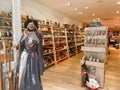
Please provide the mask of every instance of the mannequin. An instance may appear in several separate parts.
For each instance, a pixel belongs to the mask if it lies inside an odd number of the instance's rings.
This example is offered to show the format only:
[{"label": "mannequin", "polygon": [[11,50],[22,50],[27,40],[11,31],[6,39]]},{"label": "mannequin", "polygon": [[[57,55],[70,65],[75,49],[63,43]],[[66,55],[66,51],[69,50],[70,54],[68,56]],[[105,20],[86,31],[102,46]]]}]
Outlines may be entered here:
[{"label": "mannequin", "polygon": [[37,34],[38,25],[37,21],[36,21],[32,19],[27,19],[24,25],[24,26],[26,29],[20,40],[21,52],[20,61],[19,78],[19,82],[18,86],[19,90],[43,90],[42,87],[41,80],[40,76],[43,75],[44,67],[43,58],[43,54],[42,39],[42,35],[38,33]]}]

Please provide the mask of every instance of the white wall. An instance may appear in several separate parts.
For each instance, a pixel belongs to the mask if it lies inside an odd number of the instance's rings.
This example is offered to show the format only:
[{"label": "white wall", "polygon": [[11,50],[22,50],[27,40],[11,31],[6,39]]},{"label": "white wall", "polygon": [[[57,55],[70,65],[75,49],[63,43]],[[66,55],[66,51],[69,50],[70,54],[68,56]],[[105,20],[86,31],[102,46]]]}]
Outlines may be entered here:
[{"label": "white wall", "polygon": [[51,20],[55,22],[60,22],[62,26],[64,24],[62,23],[68,24],[72,24],[81,25],[80,21],[78,21],[74,19],[72,19],[72,18],[58,12],[54,10],[44,6],[40,4],[35,2],[36,1],[26,0],[22,0],[22,14],[25,15],[31,15],[35,18],[37,18],[41,20],[46,20],[47,19]]},{"label": "white wall", "polygon": [[12,4],[12,0],[0,0],[0,12],[4,10],[5,11],[11,11],[12,7],[11,9]]}]

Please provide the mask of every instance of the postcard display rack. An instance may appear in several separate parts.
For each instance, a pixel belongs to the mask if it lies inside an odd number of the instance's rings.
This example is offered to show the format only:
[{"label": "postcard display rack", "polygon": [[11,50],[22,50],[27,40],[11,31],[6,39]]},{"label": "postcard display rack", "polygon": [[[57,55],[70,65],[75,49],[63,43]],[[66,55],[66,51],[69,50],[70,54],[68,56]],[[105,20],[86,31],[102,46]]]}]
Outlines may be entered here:
[{"label": "postcard display rack", "polygon": [[104,86],[105,70],[105,66],[107,51],[107,29],[109,28],[105,27],[86,27],[84,33],[85,31],[85,35],[84,39],[85,38],[84,42],[84,46],[82,46],[82,50],[84,51],[84,55],[81,61],[81,66],[86,60],[86,64],[88,69],[88,74],[89,78],[94,78],[96,81],[97,79],[97,81],[99,85],[99,87],[103,88]]}]

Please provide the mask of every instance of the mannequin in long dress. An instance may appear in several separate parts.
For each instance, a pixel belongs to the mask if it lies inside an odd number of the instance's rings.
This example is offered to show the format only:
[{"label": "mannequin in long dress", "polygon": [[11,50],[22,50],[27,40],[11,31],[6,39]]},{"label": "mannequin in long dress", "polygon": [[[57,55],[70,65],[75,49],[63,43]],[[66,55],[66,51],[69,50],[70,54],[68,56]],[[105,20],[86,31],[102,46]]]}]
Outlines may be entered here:
[{"label": "mannequin in long dress", "polygon": [[20,41],[21,51],[22,49],[21,54],[20,64],[19,77],[19,82],[18,86],[19,90],[43,90],[42,87],[41,80],[40,76],[43,74],[44,68],[43,58],[42,43],[42,35],[41,35],[36,31],[37,29],[37,25],[38,25],[36,21],[34,20],[28,20],[25,22],[25,26],[26,30],[24,32],[23,36],[22,36]]}]

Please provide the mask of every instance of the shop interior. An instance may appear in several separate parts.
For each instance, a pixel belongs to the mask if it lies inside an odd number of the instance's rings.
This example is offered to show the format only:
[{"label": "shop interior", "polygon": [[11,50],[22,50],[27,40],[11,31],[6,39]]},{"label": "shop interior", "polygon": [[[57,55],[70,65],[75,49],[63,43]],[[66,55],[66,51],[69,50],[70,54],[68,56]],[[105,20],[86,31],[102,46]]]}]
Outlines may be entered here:
[{"label": "shop interior", "polygon": [[44,72],[41,79],[43,90],[120,90],[120,86],[119,84],[120,80],[119,75],[120,77],[120,70],[119,72],[120,64],[120,0],[95,0],[91,1],[87,0],[0,0],[0,90],[19,90],[18,87],[19,71],[21,52],[20,48],[16,50],[16,46],[19,44],[22,34],[24,34],[26,29],[24,26],[26,21],[28,18],[34,20],[38,21],[38,26],[37,31],[43,36],[42,40],[44,63]]}]

